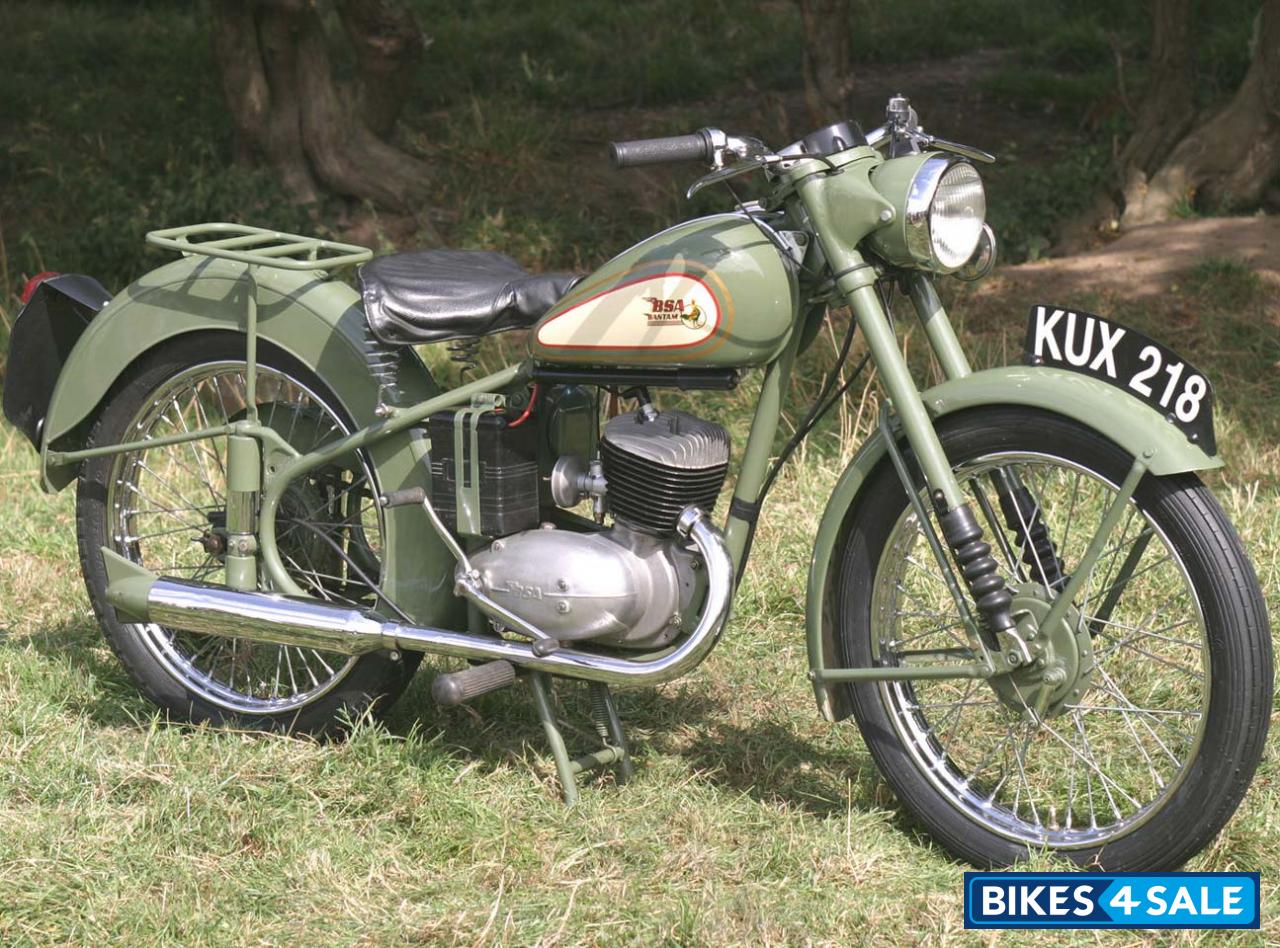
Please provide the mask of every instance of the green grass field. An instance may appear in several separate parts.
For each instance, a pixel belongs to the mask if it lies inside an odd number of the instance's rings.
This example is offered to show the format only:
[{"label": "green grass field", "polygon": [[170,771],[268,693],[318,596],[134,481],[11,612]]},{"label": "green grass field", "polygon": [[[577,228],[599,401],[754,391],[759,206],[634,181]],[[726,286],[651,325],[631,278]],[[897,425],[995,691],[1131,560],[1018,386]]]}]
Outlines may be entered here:
[{"label": "green grass field", "polygon": [[[961,930],[961,865],[931,843],[896,806],[852,724],[824,725],[805,677],[804,581],[812,538],[828,492],[876,413],[876,388],[859,386],[798,454],[771,497],[732,622],[718,651],[687,680],[619,696],[639,770],[632,784],[588,780],[579,807],[565,811],[530,698],[523,684],[448,712],[429,702],[429,665],[384,720],[359,722],[347,742],[331,743],[167,724],[138,695],[98,632],[78,574],[72,490],[49,498],[35,487],[35,456],[19,433],[0,421],[0,944],[959,944],[999,942]],[[453,243],[507,250],[533,266],[588,266],[684,213],[677,177],[610,178],[597,157],[573,175],[563,169],[611,135],[670,132],[708,123],[722,107],[743,125],[780,135],[794,123],[799,44],[788,4],[656,2],[634,7],[539,0],[515,17],[506,5],[419,1],[436,56],[425,70],[406,134],[441,168],[439,203]],[[6,351],[21,275],[46,267],[95,273],[113,289],[162,258],[141,245],[145,228],[225,216],[311,230],[351,209],[288,207],[270,177],[227,166],[228,130],[195,8],[176,3],[17,3],[0,46],[0,224],[0,351]],[[1082,136],[1081,120],[1112,70],[1109,29],[1131,44],[1143,17],[1103,3],[1027,5],[995,0],[965,5],[907,0],[891,9],[864,9],[858,52],[869,91],[924,17],[934,26],[917,56],[955,56],[979,44],[1000,47],[1003,65],[980,80],[982,101],[1006,117],[989,134],[1027,127],[1027,138],[987,142],[1007,156],[992,184],[993,215],[1019,258],[1047,247],[1050,218],[1069,213],[1098,176],[1098,158],[1112,126]],[[1249,548],[1274,616],[1280,615],[1280,315],[1277,287],[1234,259],[1191,257],[1175,292],[1154,302],[1080,288],[1071,302],[1143,329],[1189,355],[1217,384],[1219,444],[1229,466],[1209,481]],[[1225,936],[1240,945],[1280,941],[1274,910],[1280,854],[1280,757],[1274,737],[1249,796],[1221,837],[1188,868],[1262,871],[1264,931]],[[1000,289],[954,293],[956,320],[980,365],[1016,360],[1027,299]],[[1238,81],[1243,3],[1218,5],[1201,39],[1219,89]],[[757,374],[733,395],[677,400],[728,425],[740,451]],[[803,360],[783,432],[801,416],[833,349],[824,339]],[[1073,942],[1191,944],[1198,934],[1080,933]],[[907,314],[898,323],[922,381],[932,370]],[[557,687],[567,719],[586,723],[587,703],[577,686]],[[684,73],[662,68],[663,40],[690,62]],[[514,340],[485,346],[486,367],[519,350]],[[1055,934],[1006,939],[1010,943],[1059,944]],[[452,377],[439,352],[429,355],[444,382]]]},{"label": "green grass field", "polygon": [[[33,484],[34,455],[12,428],[0,429],[0,815],[0,942],[156,943],[721,943],[947,943],[974,940],[960,929],[960,865],[935,847],[897,810],[852,725],[827,726],[817,718],[804,672],[802,576],[824,497],[871,411],[861,396],[815,437],[772,501],[724,644],[695,675],[659,689],[624,692],[619,702],[640,766],[633,784],[589,781],[579,808],[563,809],[533,709],[523,685],[446,713],[429,703],[426,673],[382,722],[362,722],[348,741],[334,744],[166,724],[140,699],[101,639],[83,593],[76,560],[71,492],[45,498]],[[1202,350],[1220,391],[1219,432],[1229,467],[1213,486],[1250,548],[1274,613],[1280,604],[1280,511],[1275,473],[1275,338],[1249,341],[1251,320],[1266,320],[1268,302],[1255,276],[1231,262],[1209,261],[1187,277],[1183,303],[1207,303],[1206,320],[1240,346]],[[1261,869],[1266,905],[1275,897],[1270,871],[1280,859],[1280,764],[1273,743],[1252,790],[1226,832],[1190,869]],[[997,359],[1010,322],[976,299],[968,331],[987,361]],[[568,719],[585,722],[586,703],[573,685],[558,688]],[[738,422],[749,387],[733,400],[700,409]],[[1151,328],[1170,313],[1151,308],[1124,316]],[[1237,401],[1252,379],[1263,378],[1253,406]]]}]

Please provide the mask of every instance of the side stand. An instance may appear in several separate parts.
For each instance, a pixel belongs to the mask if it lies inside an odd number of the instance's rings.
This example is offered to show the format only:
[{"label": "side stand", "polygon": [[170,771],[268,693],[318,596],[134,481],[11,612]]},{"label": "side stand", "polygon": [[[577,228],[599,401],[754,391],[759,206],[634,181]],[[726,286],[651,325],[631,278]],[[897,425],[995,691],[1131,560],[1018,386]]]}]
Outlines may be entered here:
[{"label": "side stand", "polygon": [[528,676],[539,716],[552,752],[566,805],[573,806],[579,799],[577,779],[579,774],[617,765],[618,782],[624,782],[633,776],[634,770],[628,751],[624,732],[607,684],[591,682],[592,720],[602,745],[599,749],[574,758],[570,758],[555,715],[549,676],[542,672],[532,672]]}]

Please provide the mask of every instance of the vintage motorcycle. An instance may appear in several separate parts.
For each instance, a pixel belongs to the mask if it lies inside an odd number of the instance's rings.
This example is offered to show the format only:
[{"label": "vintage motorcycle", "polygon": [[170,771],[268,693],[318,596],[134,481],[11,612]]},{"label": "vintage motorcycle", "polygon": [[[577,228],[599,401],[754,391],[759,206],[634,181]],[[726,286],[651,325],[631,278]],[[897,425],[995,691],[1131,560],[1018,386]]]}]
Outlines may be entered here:
[{"label": "vintage motorcycle", "polygon": [[[758,172],[765,197],[674,226],[633,246],[590,275],[528,272],[500,253],[434,250],[377,257],[357,246],[227,223],[154,230],[148,242],[183,255],[113,296],[85,275],[47,275],[33,285],[12,334],[4,412],[40,451],[42,486],[52,493],[77,480],[77,532],[88,596],[110,644],[142,692],[176,719],[321,733],[397,699],[425,653],[467,660],[433,682],[433,699],[451,706],[524,679],[530,687],[568,803],[583,772],[608,767],[624,780],[633,767],[610,687],[665,683],[698,667],[724,629],[767,493],[784,461],[871,360],[887,399],[877,427],[834,487],[816,534],[807,585],[808,677],[827,720],[853,715],[883,775],[906,807],[948,850],[978,865],[1004,865],[1043,850],[1107,869],[1172,869],[1205,847],[1235,811],[1260,760],[1271,706],[1272,654],[1259,584],[1234,529],[1195,472],[1216,468],[1211,385],[1188,361],[1130,328],[1068,307],[1032,307],[1023,364],[973,372],[933,284],[935,275],[983,276],[996,257],[977,163],[991,155],[926,134],[906,99],[895,96],[876,131],[838,122],[780,150],[717,130],[610,146],[617,167],[697,160],[711,167],[688,191]],[[735,452],[723,426],[658,404],[658,391],[728,390],[758,367],[761,387],[722,528],[710,519]],[[829,306],[848,306],[853,316],[831,372],[794,436],[774,454],[782,400],[797,355],[814,342]],[[441,392],[412,346],[446,341],[465,360],[483,335],[529,329],[527,360]],[[548,691],[552,675],[588,682],[599,748],[571,757]],[[897,340],[888,295],[907,293],[946,381],[919,391]],[[842,374],[857,331],[868,355]],[[328,275],[357,264],[360,291]]]}]

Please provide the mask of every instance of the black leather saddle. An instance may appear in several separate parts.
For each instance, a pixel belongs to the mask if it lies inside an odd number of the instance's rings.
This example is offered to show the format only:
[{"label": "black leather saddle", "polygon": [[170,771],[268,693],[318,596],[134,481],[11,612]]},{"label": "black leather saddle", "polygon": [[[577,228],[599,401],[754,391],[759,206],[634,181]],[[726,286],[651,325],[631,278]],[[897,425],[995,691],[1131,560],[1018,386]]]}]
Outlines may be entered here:
[{"label": "black leather saddle", "polygon": [[384,342],[394,344],[430,343],[530,327],[582,277],[571,273],[530,273],[505,254],[486,251],[432,250],[385,255],[362,265],[358,270],[366,316],[374,335]]}]

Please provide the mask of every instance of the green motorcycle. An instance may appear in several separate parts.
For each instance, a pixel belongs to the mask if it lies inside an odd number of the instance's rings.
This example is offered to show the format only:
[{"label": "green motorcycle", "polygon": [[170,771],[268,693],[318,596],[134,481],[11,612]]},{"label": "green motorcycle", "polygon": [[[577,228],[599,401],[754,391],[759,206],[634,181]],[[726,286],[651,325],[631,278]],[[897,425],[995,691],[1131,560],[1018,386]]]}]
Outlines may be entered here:
[{"label": "green motorcycle", "polygon": [[[531,274],[500,253],[435,250],[377,257],[358,246],[233,224],[201,224],[150,232],[148,242],[182,254],[113,297],[88,276],[49,275],[33,285],[12,334],[4,412],[40,452],[42,486],[51,493],[77,481],[77,534],[87,592],[109,642],[143,693],[176,719],[321,733],[397,699],[425,653],[466,660],[433,682],[434,700],[452,706],[523,679],[529,686],[569,803],[582,772],[611,767],[624,780],[634,768],[610,688],[663,683],[696,669],[723,631],[769,488],[787,457],[871,361],[888,400],[877,426],[835,486],[815,537],[807,588],[808,676],[825,719],[854,717],[887,782],[936,839],[965,861],[999,867],[1041,850],[1107,869],[1170,869],[1204,848],[1236,809],[1260,760],[1271,706],[1272,657],[1265,603],[1239,538],[1196,472],[1216,468],[1211,385],[1186,359],[1132,329],[1080,310],[1037,304],[1028,318],[1025,364],[973,372],[933,284],[938,275],[983,276],[996,258],[977,166],[991,155],[926,134],[906,99],[895,96],[879,129],[838,122],[780,150],[717,130],[611,146],[617,167],[688,161],[710,166],[689,193],[754,172],[768,197],[674,226],[626,250],[592,274]],[[837,362],[793,437],[774,454],[781,404],[797,356],[815,341],[830,305],[854,314]],[[528,329],[527,360],[442,392],[412,346],[444,342],[465,362],[485,334]],[[754,368],[763,374],[748,438],[737,452],[721,425],[659,404],[661,390],[730,390]],[[946,380],[922,392],[913,381],[888,312],[889,293],[907,293]],[[548,686],[553,675],[588,682],[598,746],[573,757],[558,726]],[[711,520],[736,452],[736,476],[722,527]],[[360,291],[328,274],[356,265]],[[868,355],[845,371],[856,331]]]}]

